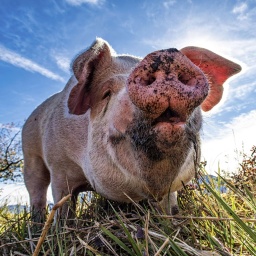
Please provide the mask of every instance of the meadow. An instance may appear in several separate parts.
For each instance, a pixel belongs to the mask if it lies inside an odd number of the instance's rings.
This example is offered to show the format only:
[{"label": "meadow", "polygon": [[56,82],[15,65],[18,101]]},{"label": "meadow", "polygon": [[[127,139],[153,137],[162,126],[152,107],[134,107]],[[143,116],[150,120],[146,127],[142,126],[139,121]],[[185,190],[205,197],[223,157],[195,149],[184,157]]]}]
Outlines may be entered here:
[{"label": "meadow", "polygon": [[[107,200],[92,192],[85,194],[80,198],[76,213],[76,220],[58,220],[54,223],[50,221],[44,228],[44,223],[32,223],[29,211],[25,208],[15,212],[9,211],[7,205],[0,207],[0,255],[21,255],[71,255],[131,255],[146,256],[169,255],[174,256],[183,255],[222,255],[226,256],[233,255],[256,255],[256,181],[255,177],[256,169],[256,147],[253,146],[249,155],[244,155],[237,173],[228,175],[216,169],[218,176],[214,178],[206,175],[207,164],[203,163],[199,166],[196,178],[179,193],[179,201],[180,213],[174,216],[170,216],[160,213],[148,202],[125,204],[119,204]],[[45,237],[42,237],[42,230],[45,230]],[[36,248],[39,240],[41,245]]]}]

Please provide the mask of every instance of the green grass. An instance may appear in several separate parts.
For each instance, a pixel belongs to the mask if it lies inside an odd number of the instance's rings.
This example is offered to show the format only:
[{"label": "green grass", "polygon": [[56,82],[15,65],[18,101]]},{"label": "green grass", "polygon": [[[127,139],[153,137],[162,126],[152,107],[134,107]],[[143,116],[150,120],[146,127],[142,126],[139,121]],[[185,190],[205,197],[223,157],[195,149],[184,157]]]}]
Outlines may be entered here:
[{"label": "green grass", "polygon": [[[179,198],[180,214],[174,217],[160,214],[147,202],[128,204],[119,204],[106,200],[95,194],[92,201],[88,202],[84,199],[77,207],[77,217],[71,226],[66,223],[62,225],[58,222],[50,228],[41,248],[40,255],[156,255],[227,255],[256,255],[256,189],[255,170],[256,164],[256,151],[254,146],[251,156],[244,156],[239,173],[230,177],[219,175],[218,180],[208,183],[204,181],[200,184],[200,189],[192,189],[188,186],[181,191]],[[41,233],[42,224],[38,224],[38,232],[32,236],[31,228],[30,215],[26,210],[15,214],[8,212],[7,207],[0,207],[0,255],[32,255]],[[224,194],[219,192],[219,187],[224,184],[228,188],[228,192]],[[204,175],[206,166],[202,163],[199,174]],[[199,183],[194,179],[195,184]]]}]

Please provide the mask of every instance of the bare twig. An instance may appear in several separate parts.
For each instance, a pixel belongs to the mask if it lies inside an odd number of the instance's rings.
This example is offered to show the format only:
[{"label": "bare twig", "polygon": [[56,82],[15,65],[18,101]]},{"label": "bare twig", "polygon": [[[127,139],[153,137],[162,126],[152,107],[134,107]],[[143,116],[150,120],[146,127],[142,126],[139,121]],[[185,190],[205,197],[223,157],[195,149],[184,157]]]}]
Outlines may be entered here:
[{"label": "bare twig", "polygon": [[82,240],[78,235],[77,237],[78,239],[81,244],[87,249],[96,254],[100,253],[97,251],[99,250],[97,250],[92,247],[87,243]]},{"label": "bare twig", "polygon": [[[201,220],[218,221],[236,221],[232,218],[227,218],[211,217],[203,217],[187,216],[179,216],[173,215],[175,216],[169,215],[156,215],[156,217],[160,217],[170,219],[178,219],[195,220]],[[242,218],[241,219],[242,221],[247,222],[251,222],[256,223],[256,219]]]},{"label": "bare twig", "polygon": [[[20,158],[20,150],[21,142],[20,140],[16,141],[17,138],[20,133],[20,130],[11,137],[11,133],[5,128],[0,129],[0,177],[8,178],[12,178],[13,176],[13,170],[17,169],[18,167],[19,169],[18,164],[24,160]],[[4,131],[7,130],[6,132]]]},{"label": "bare twig", "polygon": [[160,254],[164,248],[169,242],[169,237],[167,237],[167,238],[160,248],[159,249],[155,254],[154,256],[156,256],[160,255]]},{"label": "bare twig", "polygon": [[29,239],[25,240],[22,240],[20,241],[7,243],[0,245],[0,249],[1,248],[8,246],[13,246],[18,244],[27,243],[33,241],[31,242],[35,241],[36,243],[37,239],[38,238],[33,238],[35,239],[31,239],[27,240]]},{"label": "bare twig", "polygon": [[145,225],[145,251],[147,256],[149,256],[149,250],[148,243],[149,243],[148,239],[149,225],[150,217],[150,213],[149,210],[146,216]]},{"label": "bare twig", "polygon": [[15,165],[24,160],[22,159],[20,159],[14,162],[10,162],[10,164],[8,160],[5,161],[7,162],[6,166],[0,169],[0,173],[1,172],[7,171],[10,167]]}]

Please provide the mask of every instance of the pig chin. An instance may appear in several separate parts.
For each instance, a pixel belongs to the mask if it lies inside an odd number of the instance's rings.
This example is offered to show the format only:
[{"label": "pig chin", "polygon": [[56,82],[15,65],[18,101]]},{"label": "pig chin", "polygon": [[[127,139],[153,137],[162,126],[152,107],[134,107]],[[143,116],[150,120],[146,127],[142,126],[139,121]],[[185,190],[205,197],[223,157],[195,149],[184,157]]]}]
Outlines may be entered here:
[{"label": "pig chin", "polygon": [[189,138],[187,126],[186,122],[177,118],[170,120],[159,120],[159,119],[148,121],[150,120],[141,120],[137,121],[129,128],[128,133],[131,139],[132,143],[137,151],[142,151],[150,160],[155,161],[160,161],[166,158],[172,157],[172,155],[176,155],[175,149],[180,147],[181,144],[186,147],[190,143]]}]

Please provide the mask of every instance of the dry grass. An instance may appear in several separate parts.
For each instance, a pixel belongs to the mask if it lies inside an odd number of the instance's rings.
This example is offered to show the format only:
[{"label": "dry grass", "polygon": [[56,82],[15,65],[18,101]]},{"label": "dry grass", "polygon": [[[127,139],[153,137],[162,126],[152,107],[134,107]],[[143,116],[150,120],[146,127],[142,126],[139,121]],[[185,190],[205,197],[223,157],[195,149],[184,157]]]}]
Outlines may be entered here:
[{"label": "dry grass", "polygon": [[[50,229],[43,240],[39,255],[153,255],[256,255],[256,218],[255,183],[256,151],[254,146],[251,155],[245,156],[239,173],[227,179],[220,176],[214,181],[206,182],[202,180],[200,186],[196,180],[195,184],[201,188],[193,189],[189,186],[185,187],[180,195],[179,203],[181,211],[179,216],[170,216],[162,215],[146,202],[138,204],[119,204],[105,200],[95,194],[89,203],[86,195],[78,206],[77,217],[70,226],[64,221],[57,221]],[[32,255],[40,237],[43,224],[36,224],[39,231],[32,236],[30,214],[24,210],[17,214],[9,213],[6,207],[1,207],[0,212],[0,255]],[[228,189],[228,193],[220,193],[220,188],[224,184]],[[199,169],[204,172],[204,164]]]}]

